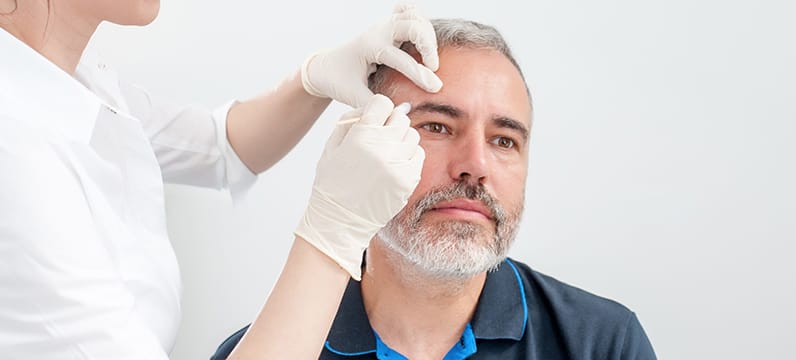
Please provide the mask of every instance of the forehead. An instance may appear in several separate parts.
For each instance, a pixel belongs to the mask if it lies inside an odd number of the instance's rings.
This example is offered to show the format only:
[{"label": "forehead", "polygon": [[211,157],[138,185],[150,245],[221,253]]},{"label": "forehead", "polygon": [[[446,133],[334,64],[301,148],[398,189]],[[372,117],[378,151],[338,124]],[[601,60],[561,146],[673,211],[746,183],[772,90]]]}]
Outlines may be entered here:
[{"label": "forehead", "polygon": [[424,102],[433,102],[451,105],[474,117],[488,117],[501,116],[516,119],[530,127],[531,117],[531,105],[525,84],[520,73],[508,59],[498,51],[489,49],[443,48],[439,51],[440,67],[436,73],[444,83],[439,93],[428,93],[416,86],[396,71],[390,71],[386,80],[390,84],[388,94],[396,104],[403,102],[409,102],[414,106]]}]

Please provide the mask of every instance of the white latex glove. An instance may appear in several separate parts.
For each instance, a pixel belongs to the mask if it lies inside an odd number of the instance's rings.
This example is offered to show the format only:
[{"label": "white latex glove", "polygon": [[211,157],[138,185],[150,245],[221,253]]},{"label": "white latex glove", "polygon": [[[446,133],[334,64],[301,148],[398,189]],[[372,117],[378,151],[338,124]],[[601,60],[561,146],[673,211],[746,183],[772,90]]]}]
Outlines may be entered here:
[{"label": "white latex glove", "polygon": [[[398,4],[389,20],[370,29],[351,42],[338,48],[317,53],[309,57],[304,63],[301,70],[302,83],[306,91],[314,96],[331,98],[354,107],[362,107],[373,94],[367,87],[368,76],[376,70],[376,64],[383,64],[400,72],[424,90],[431,92],[439,92],[443,82],[433,73],[438,69],[439,63],[435,30],[427,18],[423,18],[412,5]],[[412,42],[422,58],[423,64],[420,64],[408,54],[399,48],[402,43],[407,41]]]},{"label": "white latex glove", "polygon": [[362,255],[374,235],[404,207],[419,181],[425,154],[419,143],[419,133],[410,126],[407,103],[395,108],[390,100],[382,95],[374,95],[362,110],[359,121],[343,124],[338,124],[328,141],[316,169],[316,175],[308,206],[295,233],[334,260],[356,280],[360,280]]}]

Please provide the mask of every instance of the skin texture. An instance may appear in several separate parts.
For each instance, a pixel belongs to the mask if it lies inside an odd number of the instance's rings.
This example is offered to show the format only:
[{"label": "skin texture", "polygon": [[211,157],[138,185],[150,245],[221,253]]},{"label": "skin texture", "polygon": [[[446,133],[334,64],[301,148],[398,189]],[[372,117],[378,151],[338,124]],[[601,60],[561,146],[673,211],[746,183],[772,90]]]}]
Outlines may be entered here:
[{"label": "skin texture", "polygon": [[[388,75],[389,95],[395,103],[410,102],[414,107],[409,117],[421,136],[421,145],[426,153],[421,181],[409,200],[409,208],[421,197],[435,187],[453,184],[461,180],[479,184],[506,209],[522,208],[528,162],[528,139],[531,123],[531,105],[521,74],[501,53],[491,50],[442,48],[440,52],[440,68],[437,74],[445,85],[438,94],[424,93],[410,84],[407,79],[394,72]],[[474,311],[485,279],[485,272],[467,279],[445,280],[425,276],[404,261],[377,238],[368,250],[367,267],[362,281],[363,296],[371,324],[387,345],[412,359],[441,359],[458,339]],[[475,223],[492,232],[496,229],[494,222],[478,213],[467,209],[447,208],[430,211],[422,216],[421,226],[434,226],[443,222],[458,221]],[[490,241],[488,236],[461,241]]]}]

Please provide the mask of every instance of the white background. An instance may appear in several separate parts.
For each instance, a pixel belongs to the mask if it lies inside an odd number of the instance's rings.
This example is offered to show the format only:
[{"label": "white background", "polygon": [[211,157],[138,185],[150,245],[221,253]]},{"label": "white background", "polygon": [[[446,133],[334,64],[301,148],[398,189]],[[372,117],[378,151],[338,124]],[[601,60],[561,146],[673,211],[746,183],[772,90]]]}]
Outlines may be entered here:
[{"label": "white background", "polygon": [[[796,331],[796,267],[793,263],[796,226],[796,6],[793,1],[620,0],[586,1],[545,0],[472,2],[454,1],[417,2],[429,17],[462,17],[498,26],[512,46],[534,93],[536,112],[532,138],[526,212],[512,255],[541,271],[605,297],[619,300],[637,313],[661,359],[782,359],[791,357]],[[388,15],[393,3],[369,1],[295,1],[279,2],[164,0],[159,20],[144,29],[103,26],[91,44],[126,77],[148,88],[154,95],[176,102],[194,102],[213,107],[233,98],[246,98],[271,88],[294,71],[310,52],[347,41]],[[334,104],[293,152],[263,175],[244,203],[234,208],[224,192],[182,187],[167,187],[168,225],[181,265],[184,288],[182,329],[172,358],[181,360],[208,358],[222,339],[253,319],[278,274],[307,199],[316,161],[333,123],[346,108]]]}]

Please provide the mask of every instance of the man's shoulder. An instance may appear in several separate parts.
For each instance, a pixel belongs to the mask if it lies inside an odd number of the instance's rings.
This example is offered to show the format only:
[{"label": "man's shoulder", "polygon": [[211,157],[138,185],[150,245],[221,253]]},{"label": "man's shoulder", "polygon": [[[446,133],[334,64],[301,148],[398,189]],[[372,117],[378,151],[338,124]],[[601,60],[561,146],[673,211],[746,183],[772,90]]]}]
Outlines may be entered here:
[{"label": "man's shoulder", "polygon": [[547,311],[555,313],[557,318],[581,323],[602,324],[608,326],[624,326],[633,315],[632,311],[622,304],[614,300],[600,296],[535,270],[525,263],[512,259],[506,260],[516,271],[517,275],[521,278],[525,288],[525,295],[528,301]]},{"label": "man's shoulder", "polygon": [[579,358],[656,359],[653,348],[634,312],[618,302],[592,293],[531,269],[528,265],[509,259],[505,262],[512,268],[522,284],[528,311],[528,330],[539,348],[546,348],[542,352],[566,354]]}]

